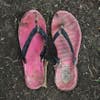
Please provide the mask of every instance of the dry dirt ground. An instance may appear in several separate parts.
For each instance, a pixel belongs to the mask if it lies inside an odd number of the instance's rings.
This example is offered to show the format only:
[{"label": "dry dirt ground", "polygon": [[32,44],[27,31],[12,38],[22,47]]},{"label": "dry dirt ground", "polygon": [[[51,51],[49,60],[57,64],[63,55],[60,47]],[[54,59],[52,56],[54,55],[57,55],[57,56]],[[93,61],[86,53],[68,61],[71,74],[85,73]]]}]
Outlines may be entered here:
[{"label": "dry dirt ground", "polygon": [[[0,100],[100,100],[100,15],[100,0],[0,0]],[[48,32],[50,34],[50,26],[52,18],[55,12],[61,9],[66,10],[70,12],[78,19],[82,32],[82,43],[79,56],[79,61],[77,67],[78,67],[79,77],[77,86],[73,91],[67,92],[63,92],[57,89],[54,82],[54,69],[52,63],[49,63],[48,70],[48,87],[47,89],[43,88],[41,88],[37,90],[31,90],[27,88],[24,82],[24,74],[23,69],[20,58],[20,52],[17,34],[18,24],[23,14],[30,9],[35,9],[39,10],[46,20],[47,24]],[[50,39],[52,37],[49,35]]]}]

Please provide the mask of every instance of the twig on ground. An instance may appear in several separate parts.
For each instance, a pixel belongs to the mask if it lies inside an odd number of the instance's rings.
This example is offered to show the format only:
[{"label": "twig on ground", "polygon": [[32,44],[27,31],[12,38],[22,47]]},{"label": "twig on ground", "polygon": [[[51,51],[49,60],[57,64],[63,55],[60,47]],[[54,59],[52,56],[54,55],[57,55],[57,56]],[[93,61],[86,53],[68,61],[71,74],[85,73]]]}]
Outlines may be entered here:
[{"label": "twig on ground", "polygon": [[96,68],[95,69],[94,65],[92,65],[95,72],[97,73],[98,72]]},{"label": "twig on ground", "polygon": [[93,72],[91,70],[89,64],[88,67],[91,77],[94,77]]},{"label": "twig on ground", "polygon": [[48,61],[45,61],[44,72],[45,76],[44,74],[44,82],[42,86],[46,88],[47,88],[47,71]]},{"label": "twig on ground", "polygon": [[18,56],[17,59],[13,60],[12,58],[8,56],[4,57],[0,56],[0,58],[8,59],[9,60],[13,63],[16,63],[18,60]]}]

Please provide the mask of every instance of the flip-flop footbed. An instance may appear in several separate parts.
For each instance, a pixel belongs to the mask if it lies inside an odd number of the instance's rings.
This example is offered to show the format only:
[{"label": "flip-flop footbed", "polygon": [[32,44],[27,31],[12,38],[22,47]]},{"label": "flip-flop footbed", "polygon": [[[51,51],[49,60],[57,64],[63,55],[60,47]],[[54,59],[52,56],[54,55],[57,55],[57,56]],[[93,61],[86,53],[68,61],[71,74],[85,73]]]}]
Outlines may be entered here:
[{"label": "flip-flop footbed", "polygon": [[58,56],[59,60],[60,58],[60,63],[56,65],[55,74],[55,82],[58,88],[65,91],[71,90],[76,86],[77,82],[78,74],[76,65],[78,60],[78,55],[81,42],[81,32],[78,22],[74,16],[70,13],[66,11],[58,11],[54,16],[52,22],[52,27],[51,25],[52,29],[51,28],[52,32],[52,38],[54,38],[56,32],[59,32],[60,28],[61,30],[62,25],[65,32],[66,32],[69,38],[71,43],[74,50],[74,55],[76,58],[75,64],[73,64],[73,55],[71,51],[71,49],[69,45],[68,41],[66,41],[66,40],[62,34],[61,34],[55,39],[54,43],[56,47]]},{"label": "flip-flop footbed", "polygon": [[[26,85],[31,89],[37,89],[42,86],[42,85],[44,81],[44,64],[42,60],[41,62],[40,54],[43,48],[44,44],[44,40],[42,36],[37,32],[33,37],[30,43],[25,57],[26,61],[26,63],[22,61],[23,63],[25,78]],[[20,24],[19,25],[18,34],[20,46],[21,50],[22,50],[31,32],[36,26],[37,25],[41,27],[45,32],[46,34],[46,26],[45,21],[41,14],[37,11],[35,10],[31,10],[27,12],[26,12],[22,19],[21,20]]]}]

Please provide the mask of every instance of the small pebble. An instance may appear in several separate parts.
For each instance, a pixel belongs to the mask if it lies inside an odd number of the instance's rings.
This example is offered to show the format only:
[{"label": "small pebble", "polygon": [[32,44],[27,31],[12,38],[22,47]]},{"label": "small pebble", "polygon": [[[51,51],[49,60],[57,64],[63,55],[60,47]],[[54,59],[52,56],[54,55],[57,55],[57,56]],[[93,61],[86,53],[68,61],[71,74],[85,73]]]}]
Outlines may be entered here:
[{"label": "small pebble", "polygon": [[97,9],[100,10],[100,7]]},{"label": "small pebble", "polygon": [[18,96],[17,94],[17,98],[20,98],[19,94]]},{"label": "small pebble", "polygon": [[2,41],[6,38],[3,37],[2,36],[0,40]]},{"label": "small pebble", "polygon": [[80,9],[82,9],[82,5],[80,5]]},{"label": "small pebble", "polygon": [[88,22],[87,25],[88,26],[90,26]]},{"label": "small pebble", "polygon": [[57,4],[55,5],[54,6],[54,7],[58,7],[58,4]]}]

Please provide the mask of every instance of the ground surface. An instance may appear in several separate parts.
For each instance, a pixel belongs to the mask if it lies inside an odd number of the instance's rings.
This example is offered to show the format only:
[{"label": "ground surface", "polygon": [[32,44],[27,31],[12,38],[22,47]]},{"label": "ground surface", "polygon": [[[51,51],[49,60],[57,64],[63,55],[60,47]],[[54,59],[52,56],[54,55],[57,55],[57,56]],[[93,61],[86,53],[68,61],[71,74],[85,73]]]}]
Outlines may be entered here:
[{"label": "ground surface", "polygon": [[[95,80],[99,79],[100,75],[100,18],[99,20],[100,9],[99,4],[100,6],[100,0],[0,0],[0,100],[100,100],[100,82],[96,82]],[[54,70],[52,64],[53,63],[49,63],[48,70],[48,89],[42,88],[35,91],[34,91],[27,88],[24,82],[24,78],[23,69],[20,59],[20,52],[19,48],[17,34],[18,36],[17,30],[18,24],[23,13],[31,9],[37,9],[42,13],[46,20],[48,29],[48,33],[50,34],[50,24],[54,13],[59,10],[62,9],[69,11],[78,19],[83,35],[82,39],[82,43],[79,56],[79,62],[77,66],[78,68],[79,74],[79,78],[77,87],[72,91],[68,92],[63,92],[57,89],[54,83]]]}]

